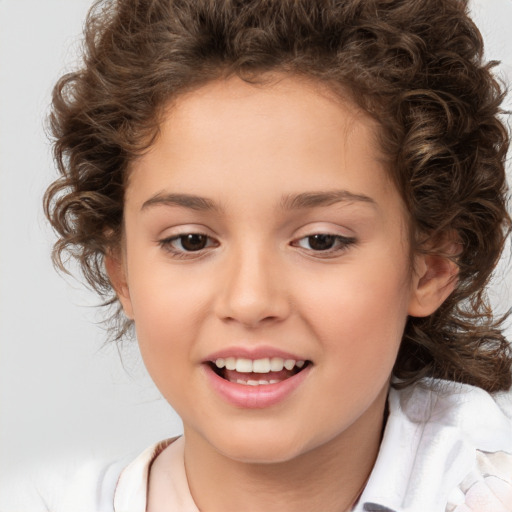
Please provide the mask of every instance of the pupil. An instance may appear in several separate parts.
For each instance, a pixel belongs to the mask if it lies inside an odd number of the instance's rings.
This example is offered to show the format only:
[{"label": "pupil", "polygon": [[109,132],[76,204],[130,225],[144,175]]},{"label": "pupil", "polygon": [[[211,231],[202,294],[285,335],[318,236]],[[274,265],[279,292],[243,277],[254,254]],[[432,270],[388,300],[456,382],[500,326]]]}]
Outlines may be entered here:
[{"label": "pupil", "polygon": [[189,234],[179,237],[183,248],[188,251],[197,251],[202,249],[206,246],[207,238],[205,235],[197,234]]},{"label": "pupil", "polygon": [[331,235],[323,234],[316,234],[318,235],[313,235],[308,238],[309,243],[311,248],[315,250],[321,251],[330,249],[333,247],[335,240],[335,236]]}]

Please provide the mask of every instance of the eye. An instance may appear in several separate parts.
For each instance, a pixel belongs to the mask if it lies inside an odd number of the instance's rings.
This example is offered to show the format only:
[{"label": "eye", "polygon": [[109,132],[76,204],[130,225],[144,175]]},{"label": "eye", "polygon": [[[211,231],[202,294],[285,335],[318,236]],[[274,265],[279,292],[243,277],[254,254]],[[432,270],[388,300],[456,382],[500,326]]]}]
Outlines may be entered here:
[{"label": "eye", "polygon": [[189,233],[191,234],[181,235],[173,240],[173,244],[180,246],[176,248],[178,248],[187,251],[196,251],[204,249],[207,245],[208,241],[208,237],[205,235],[193,233]]},{"label": "eye", "polygon": [[160,246],[172,253],[179,255],[180,254],[192,253],[201,251],[210,247],[218,245],[212,238],[207,235],[199,233],[186,233],[170,237],[159,241]]},{"label": "eye", "polygon": [[323,233],[316,233],[302,238],[292,243],[294,245],[310,251],[319,252],[326,252],[328,253],[342,251],[355,242],[355,238],[346,237],[338,235]]}]

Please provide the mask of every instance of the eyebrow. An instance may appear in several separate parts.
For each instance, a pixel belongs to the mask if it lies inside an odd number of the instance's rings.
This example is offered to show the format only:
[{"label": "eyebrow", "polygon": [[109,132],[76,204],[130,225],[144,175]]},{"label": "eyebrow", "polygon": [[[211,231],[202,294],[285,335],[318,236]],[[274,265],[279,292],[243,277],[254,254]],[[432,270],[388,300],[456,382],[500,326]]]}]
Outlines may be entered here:
[{"label": "eyebrow", "polygon": [[143,203],[141,210],[144,210],[152,206],[162,205],[171,206],[179,206],[198,211],[219,211],[220,207],[213,201],[207,198],[189,194],[165,193],[158,193]]},{"label": "eyebrow", "polygon": [[360,202],[365,203],[377,208],[377,204],[371,197],[361,194],[357,194],[344,190],[336,190],[332,191],[307,192],[295,195],[288,195],[284,196],[281,202],[281,208],[287,210],[304,209],[325,206],[329,206],[336,203],[343,202],[349,203]]},{"label": "eyebrow", "polygon": [[[280,205],[281,209],[288,210],[306,209],[330,205],[342,202],[351,203],[356,202],[360,202],[368,204],[376,208],[377,204],[373,199],[368,196],[361,194],[357,194],[344,190],[336,190],[332,191],[307,192],[298,194],[290,194],[283,196]],[[179,206],[198,211],[221,211],[220,206],[212,200],[204,197],[189,194],[175,193],[158,193],[143,203],[141,210],[160,205],[171,206]]]}]

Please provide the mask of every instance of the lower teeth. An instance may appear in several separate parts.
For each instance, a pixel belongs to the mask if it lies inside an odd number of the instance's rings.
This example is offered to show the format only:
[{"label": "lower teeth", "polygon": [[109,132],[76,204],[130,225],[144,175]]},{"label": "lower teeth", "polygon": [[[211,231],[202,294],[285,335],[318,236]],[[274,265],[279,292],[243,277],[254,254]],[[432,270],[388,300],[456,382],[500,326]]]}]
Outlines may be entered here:
[{"label": "lower teeth", "polygon": [[279,380],[272,380],[268,381],[264,380],[260,380],[256,381],[257,380],[251,380],[245,381],[241,379],[237,379],[236,383],[244,385],[254,386],[263,385],[274,384],[280,382]]}]

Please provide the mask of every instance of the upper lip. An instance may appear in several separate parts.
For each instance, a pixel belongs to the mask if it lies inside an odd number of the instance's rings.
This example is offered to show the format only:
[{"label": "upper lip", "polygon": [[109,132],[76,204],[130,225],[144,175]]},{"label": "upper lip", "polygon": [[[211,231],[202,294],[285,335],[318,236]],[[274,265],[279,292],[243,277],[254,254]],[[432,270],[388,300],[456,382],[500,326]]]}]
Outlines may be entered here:
[{"label": "upper lip", "polygon": [[235,346],[222,349],[211,354],[205,358],[204,362],[215,362],[217,359],[230,357],[243,358],[253,360],[278,357],[287,360],[303,361],[308,360],[308,358],[272,347],[267,346],[249,347]]}]

